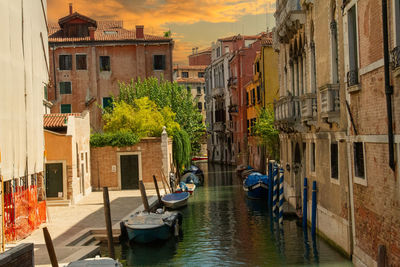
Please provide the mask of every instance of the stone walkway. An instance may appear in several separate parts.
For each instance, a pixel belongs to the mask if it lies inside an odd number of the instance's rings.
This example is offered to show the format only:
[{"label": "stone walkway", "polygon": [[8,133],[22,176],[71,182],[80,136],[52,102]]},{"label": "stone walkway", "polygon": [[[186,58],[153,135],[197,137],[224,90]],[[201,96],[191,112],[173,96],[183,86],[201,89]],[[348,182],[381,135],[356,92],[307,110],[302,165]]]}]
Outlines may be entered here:
[{"label": "stone walkway", "polygon": [[[16,244],[10,244],[11,247],[23,243],[34,243],[35,247],[35,266],[49,266],[50,262],[45,245],[42,228],[46,226],[52,238],[58,260],[60,263],[72,253],[72,247],[65,249],[65,242],[85,229],[92,228],[105,228],[105,221],[103,203],[103,192],[92,192],[76,204],[68,207],[47,207],[48,217],[48,222],[43,224],[28,237],[20,241]],[[123,191],[109,191],[109,195],[111,206],[111,213],[113,229],[119,229],[119,222],[123,218],[142,205],[140,190],[125,190]],[[156,195],[155,190],[147,190],[148,197]]]}]

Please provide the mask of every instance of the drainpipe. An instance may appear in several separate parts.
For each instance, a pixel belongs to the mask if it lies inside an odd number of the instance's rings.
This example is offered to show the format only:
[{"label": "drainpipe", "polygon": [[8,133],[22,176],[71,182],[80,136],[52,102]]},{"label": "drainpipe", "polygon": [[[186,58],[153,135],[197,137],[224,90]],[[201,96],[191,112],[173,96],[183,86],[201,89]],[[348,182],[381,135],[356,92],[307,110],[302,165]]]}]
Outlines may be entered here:
[{"label": "drainpipe", "polygon": [[392,100],[393,88],[390,84],[389,61],[388,33],[387,12],[387,0],[382,0],[382,14],[383,22],[382,27],[384,47],[384,68],[385,84],[386,104],[387,108],[388,128],[388,134],[389,156],[389,164],[390,168],[394,171],[395,167],[394,156],[394,139],[393,134],[392,111]]},{"label": "drainpipe", "polygon": [[55,51],[55,47],[53,44],[52,48],[53,60],[53,67],[54,83],[54,97],[56,101],[57,99],[57,90],[56,83],[57,85],[56,78],[56,72]]}]

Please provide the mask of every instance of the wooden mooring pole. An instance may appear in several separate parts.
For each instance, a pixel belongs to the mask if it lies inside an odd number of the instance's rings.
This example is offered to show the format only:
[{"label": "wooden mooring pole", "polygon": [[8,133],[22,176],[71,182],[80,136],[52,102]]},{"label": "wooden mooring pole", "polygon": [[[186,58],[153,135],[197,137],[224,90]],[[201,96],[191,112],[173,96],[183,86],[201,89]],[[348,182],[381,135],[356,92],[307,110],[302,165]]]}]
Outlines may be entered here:
[{"label": "wooden mooring pole", "polygon": [[143,183],[143,181],[139,181],[139,186],[141,194],[142,201],[144,208],[145,211],[150,212],[150,209],[146,193],[145,187]]},{"label": "wooden mooring pole", "polygon": [[112,230],[111,218],[111,214],[109,196],[108,187],[103,187],[103,196],[104,208],[106,225],[107,233],[108,245],[109,257],[115,259],[115,255]]},{"label": "wooden mooring pole", "polygon": [[45,228],[44,226],[43,231],[45,242],[50,259],[50,260],[52,267],[57,267],[59,266],[58,263],[54,248],[52,240],[48,230],[46,226]]},{"label": "wooden mooring pole", "polygon": [[159,204],[161,204],[161,198],[158,186],[157,180],[155,175],[153,175],[153,180],[154,182],[157,195]]}]

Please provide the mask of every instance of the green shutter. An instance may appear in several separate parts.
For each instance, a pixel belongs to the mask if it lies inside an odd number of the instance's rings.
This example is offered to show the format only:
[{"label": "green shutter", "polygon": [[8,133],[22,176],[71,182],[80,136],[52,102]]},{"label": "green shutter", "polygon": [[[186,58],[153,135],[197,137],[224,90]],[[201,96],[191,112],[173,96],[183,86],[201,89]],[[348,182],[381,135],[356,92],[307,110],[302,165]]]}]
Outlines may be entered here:
[{"label": "green shutter", "polygon": [[61,113],[71,113],[71,104],[61,104]]}]

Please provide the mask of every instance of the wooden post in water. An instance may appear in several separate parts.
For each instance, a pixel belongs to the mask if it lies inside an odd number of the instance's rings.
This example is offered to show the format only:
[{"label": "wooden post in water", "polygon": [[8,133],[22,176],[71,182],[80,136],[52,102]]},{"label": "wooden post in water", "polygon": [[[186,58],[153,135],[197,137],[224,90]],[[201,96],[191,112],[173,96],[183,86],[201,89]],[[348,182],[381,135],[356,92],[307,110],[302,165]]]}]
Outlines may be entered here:
[{"label": "wooden post in water", "polygon": [[146,193],[144,185],[142,180],[140,181],[139,182],[139,186],[141,194],[142,201],[144,208],[145,211],[150,212],[150,209]]},{"label": "wooden post in water", "polygon": [[59,266],[58,263],[54,248],[53,243],[48,230],[46,226],[45,228],[44,226],[43,231],[45,242],[50,259],[50,260],[52,267],[57,267]]},{"label": "wooden post in water", "polygon": [[109,198],[108,187],[103,187],[103,196],[104,208],[106,225],[107,233],[108,245],[109,257],[115,259],[115,255],[112,230],[111,218],[110,203]]},{"label": "wooden post in water", "polygon": [[153,175],[153,180],[154,182],[157,195],[159,204],[161,204],[161,198],[158,186],[157,180],[155,175]]},{"label": "wooden post in water", "polygon": [[386,247],[383,245],[379,245],[378,248],[378,261],[377,266],[380,267],[385,267],[387,266],[386,259]]}]

